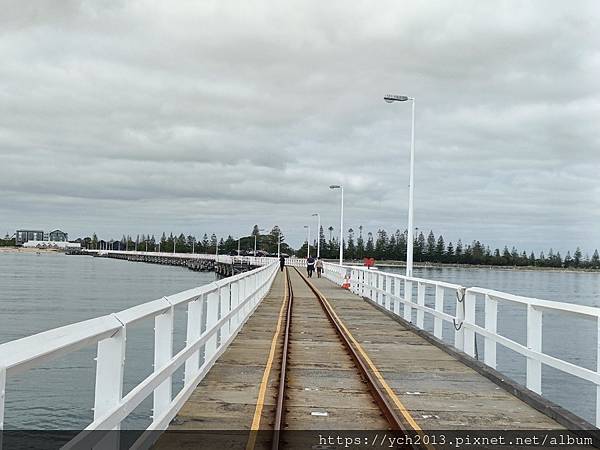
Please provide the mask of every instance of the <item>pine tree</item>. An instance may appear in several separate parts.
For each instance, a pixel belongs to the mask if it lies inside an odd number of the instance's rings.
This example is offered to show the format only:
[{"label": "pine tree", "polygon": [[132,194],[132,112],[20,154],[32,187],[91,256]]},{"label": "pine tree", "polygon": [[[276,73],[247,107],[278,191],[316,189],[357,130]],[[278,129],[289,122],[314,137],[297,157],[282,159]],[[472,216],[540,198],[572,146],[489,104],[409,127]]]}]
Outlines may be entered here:
[{"label": "pine tree", "polygon": [[371,232],[369,232],[366,246],[365,251],[365,256],[368,257],[374,257],[374,247],[373,236]]},{"label": "pine tree", "polygon": [[445,254],[444,256],[445,248],[445,243],[442,235],[440,235],[437,241],[437,243],[435,249],[435,259],[433,259],[437,262],[443,262],[445,259]]},{"label": "pine tree", "polygon": [[600,268],[600,257],[597,249],[596,249],[593,254],[590,263],[591,261],[591,267],[595,269],[596,269]]},{"label": "pine tree", "polygon": [[582,252],[580,248],[578,246],[573,256],[573,263],[574,267],[579,267],[581,263],[582,256]]},{"label": "pine tree", "polygon": [[356,258],[359,259],[363,259],[365,255],[365,246],[364,241],[362,235],[362,226],[359,226],[359,231],[360,231],[358,239],[357,237],[356,250]]},{"label": "pine tree", "polygon": [[347,250],[346,254],[347,258],[352,260],[355,259],[356,254],[356,250],[354,242],[354,231],[351,227],[348,231],[348,237],[347,242],[348,242],[347,246]]},{"label": "pine tree", "polygon": [[429,234],[428,234],[426,246],[426,252],[427,260],[432,262],[435,258],[436,241],[432,230],[431,229]]}]

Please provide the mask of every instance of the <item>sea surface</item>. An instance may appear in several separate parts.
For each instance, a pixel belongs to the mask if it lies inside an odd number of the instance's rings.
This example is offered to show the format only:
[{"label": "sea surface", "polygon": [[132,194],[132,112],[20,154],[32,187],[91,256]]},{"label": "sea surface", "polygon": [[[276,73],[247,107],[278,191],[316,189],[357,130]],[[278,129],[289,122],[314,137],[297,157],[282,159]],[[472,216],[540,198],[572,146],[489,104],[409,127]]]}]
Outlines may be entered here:
[{"label": "sea surface", "polygon": [[[214,281],[215,274],[189,271],[185,268],[138,263],[109,259],[48,253],[36,254],[0,253],[0,343],[75,322],[122,310],[132,306]],[[5,429],[81,429],[91,422],[93,416],[94,368],[95,347],[83,349],[8,379],[5,424]],[[600,307],[600,273],[451,268],[427,268],[414,270],[417,277],[448,281],[468,287],[476,286],[545,299]],[[596,370],[597,324],[592,320],[544,312],[543,348],[545,352],[591,369]],[[596,393],[592,384],[544,366],[542,388],[545,396],[593,423]],[[153,320],[147,320],[128,329],[124,394],[152,372],[153,346]],[[498,332],[519,342],[525,343],[526,309],[519,306],[500,304],[498,312]],[[525,358],[498,345],[498,369],[521,383],[525,382]],[[133,412],[124,424],[123,429],[141,429],[150,423],[151,399],[147,399]],[[184,346],[185,322],[185,309],[175,310],[176,332],[174,338],[175,352]],[[445,310],[453,313],[456,304],[451,292],[445,298]],[[444,339],[452,343],[453,335],[452,324],[444,324]],[[182,370],[174,374],[174,392],[181,388]],[[477,309],[477,321],[483,324],[483,305],[480,300]],[[485,349],[483,339],[478,339],[478,352],[481,359]],[[434,321],[426,315],[425,328],[432,329]],[[429,292],[425,301],[432,305],[433,295]]]},{"label": "sea surface", "polygon": [[[6,342],[57,327],[115,312],[171,294],[215,281],[215,274],[211,272],[195,272],[182,267],[158,265],[84,256],[68,256],[58,253],[0,253],[0,343]],[[8,379],[5,418],[5,429],[51,429],[74,430],[84,428],[93,418],[93,407],[96,346],[80,350]],[[124,382],[124,395],[153,371],[153,319],[148,319],[128,328]],[[150,397],[132,413],[124,424],[124,429],[139,429],[150,423],[152,402]],[[174,351],[183,348],[185,336],[185,308],[175,308]],[[183,373],[181,369],[173,375],[174,389],[180,389]]]}]

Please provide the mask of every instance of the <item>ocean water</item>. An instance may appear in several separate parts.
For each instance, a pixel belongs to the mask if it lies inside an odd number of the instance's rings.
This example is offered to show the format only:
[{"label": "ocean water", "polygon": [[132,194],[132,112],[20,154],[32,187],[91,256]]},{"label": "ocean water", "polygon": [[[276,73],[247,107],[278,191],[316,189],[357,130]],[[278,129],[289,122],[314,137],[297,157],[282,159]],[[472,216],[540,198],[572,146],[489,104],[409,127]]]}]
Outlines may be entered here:
[{"label": "ocean water", "polygon": [[[111,313],[214,281],[216,276],[211,272],[195,272],[182,267],[175,267],[84,256],[68,256],[56,253],[12,254],[0,253],[0,343],[6,342],[57,327]],[[5,429],[57,429],[70,430],[81,429],[91,422],[93,415],[93,402],[96,347],[92,346],[67,355],[56,360],[8,378],[6,392]],[[153,356],[153,319],[148,319],[128,328],[124,382],[124,394],[152,372]],[[138,429],[150,423],[151,399],[147,399],[132,413],[124,424],[125,429]],[[175,352],[184,346],[185,332],[185,308],[175,308]],[[183,375],[181,370],[174,374],[174,389],[179,389]]]},{"label": "ocean water", "polygon": [[[0,254],[0,343],[71,323],[114,312],[167,295],[215,281],[215,274],[189,271],[185,268],[138,263],[109,259],[47,253],[39,254],[5,254]],[[94,368],[95,346],[78,351],[8,379],[5,420],[5,429],[81,429],[91,422],[93,416]],[[415,269],[415,276],[452,282],[468,287],[477,286],[528,296],[592,306],[600,306],[600,273],[588,273],[452,268]],[[543,348],[545,352],[591,369],[596,370],[597,326],[596,321],[544,312]],[[595,388],[591,384],[544,366],[542,388],[545,396],[593,423],[595,407]],[[124,394],[152,372],[153,352],[153,320],[146,320],[128,329]],[[518,306],[500,304],[498,311],[498,332],[518,342],[526,343],[526,309]],[[498,345],[498,370],[524,384],[526,359]],[[140,429],[150,423],[151,399],[147,399],[125,421],[123,429]],[[185,329],[185,308],[175,310],[174,352],[184,347]],[[455,301],[450,292],[445,299],[445,310],[454,313]],[[452,324],[445,324],[443,336],[446,341],[453,342]],[[173,377],[174,393],[180,388],[183,374],[181,369]],[[480,300],[477,310],[477,321],[483,325],[483,306]],[[484,339],[478,339],[478,352],[481,359],[485,351]],[[433,330],[433,320],[426,316],[425,328]],[[426,304],[433,305],[433,292],[427,292]]]}]

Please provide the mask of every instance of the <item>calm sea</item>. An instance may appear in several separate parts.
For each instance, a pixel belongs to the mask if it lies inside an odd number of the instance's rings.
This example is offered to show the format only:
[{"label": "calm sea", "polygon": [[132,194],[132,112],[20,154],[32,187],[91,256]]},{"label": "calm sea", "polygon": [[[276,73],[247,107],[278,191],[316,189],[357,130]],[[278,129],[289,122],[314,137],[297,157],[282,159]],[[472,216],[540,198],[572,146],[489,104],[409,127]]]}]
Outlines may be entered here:
[{"label": "calm sea", "polygon": [[[69,256],[53,253],[39,254],[0,254],[0,343],[79,321],[119,311],[129,307],[214,281],[214,273],[196,272],[183,268],[83,256]],[[86,348],[66,356],[56,361],[7,379],[5,429],[82,429],[93,419],[94,367],[95,348]],[[153,320],[146,320],[128,329],[127,340],[124,394],[152,372],[153,356]],[[124,424],[124,428],[137,429],[149,423],[152,403],[150,398],[135,410]],[[177,351],[184,346],[185,332],[185,308],[175,309],[176,333],[173,340]],[[181,386],[182,370],[174,374],[174,389]]]},{"label": "calm sea", "polygon": [[[0,254],[0,343],[78,321],[117,311],[170,294],[214,281],[214,274],[193,272],[183,268],[60,254]],[[7,384],[6,429],[81,429],[92,420],[95,348],[87,348],[66,356],[57,361],[10,378]],[[523,295],[600,307],[600,274],[457,268],[416,269],[416,276],[453,282],[467,286],[480,286]],[[544,314],[543,351],[595,370],[597,337],[596,324],[589,320]],[[590,421],[594,421],[595,391],[592,385],[549,368],[543,368],[543,392],[551,399]],[[124,393],[152,372],[153,346],[153,323],[150,319],[128,330]],[[517,307],[499,306],[499,332],[520,342],[525,343],[525,309]],[[498,369],[520,382],[525,382],[525,359],[498,346]],[[124,424],[124,428],[137,429],[149,423],[151,403],[150,398],[135,410]],[[184,346],[185,312],[184,308],[175,312],[177,334],[174,338],[176,351]],[[451,342],[453,325],[449,324],[444,328],[444,338]],[[174,390],[180,386],[183,375],[181,370],[174,375]],[[454,301],[447,296],[446,310],[453,313]],[[478,341],[480,356],[484,353],[483,341]],[[432,320],[426,319],[426,327],[432,329]],[[483,320],[482,310],[478,310],[478,322]],[[428,295],[426,302],[431,303],[434,299]]]}]

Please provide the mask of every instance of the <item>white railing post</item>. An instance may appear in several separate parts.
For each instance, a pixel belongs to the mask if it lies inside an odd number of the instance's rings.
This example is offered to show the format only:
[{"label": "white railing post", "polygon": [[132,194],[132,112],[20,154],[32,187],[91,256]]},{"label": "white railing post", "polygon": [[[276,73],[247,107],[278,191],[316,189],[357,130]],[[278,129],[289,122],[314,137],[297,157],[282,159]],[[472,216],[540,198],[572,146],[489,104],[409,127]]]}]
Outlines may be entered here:
[{"label": "white railing post", "polygon": [[[417,285],[417,304],[420,306],[425,306],[425,284],[418,282]],[[421,309],[417,309],[417,327],[424,330],[424,311]]]},{"label": "white railing post", "polygon": [[[233,311],[238,305],[240,300],[239,297],[239,281],[236,281],[231,284],[231,307]],[[239,321],[240,311],[234,314],[230,320],[230,330],[236,330],[240,320]]]},{"label": "white railing post", "polygon": [[391,311],[391,303],[392,287],[391,285],[392,277],[386,274],[385,279],[385,289],[386,293],[385,298],[385,309],[389,311],[390,309]]},{"label": "white railing post", "polygon": [[[202,295],[199,298],[188,303],[187,314],[186,346],[191,344],[201,336],[201,329],[203,309],[203,305],[205,297],[206,296]],[[187,387],[191,383],[199,369],[200,354],[199,350],[191,355],[185,362],[184,377],[184,383]]]},{"label": "white railing post", "polygon": [[[468,324],[475,324],[475,315],[476,295],[475,293],[467,292],[464,298],[464,321]],[[464,336],[464,352],[470,356],[475,358],[475,332],[471,329],[467,328],[467,330],[463,324]]]},{"label": "white railing post", "polygon": [[[597,428],[600,428],[600,384],[596,384],[596,412],[595,423]],[[597,319],[597,351],[596,355],[597,361],[597,372],[600,373],[600,315]],[[0,418],[1,421],[1,415]],[[1,431],[1,426],[0,429]]]},{"label": "white railing post", "polygon": [[1,443],[2,443],[2,439],[1,435],[4,428],[4,413],[5,409],[6,389],[6,368],[0,366],[0,449],[2,448]]},{"label": "white railing post", "polygon": [[[158,371],[163,365],[168,363],[172,357],[173,347],[173,327],[174,309],[172,305],[167,311],[155,317],[154,344],[154,372]],[[154,390],[153,401],[153,418],[160,417],[164,412],[168,411],[172,398],[172,377],[170,376],[165,380]]]},{"label": "white railing post", "polygon": [[400,291],[401,283],[399,278],[395,278],[394,281],[394,292],[393,294],[395,298],[394,299],[393,311],[396,315],[400,315]]},{"label": "white railing post", "polygon": [[404,286],[404,295],[405,299],[404,310],[404,319],[410,323],[412,319],[412,308],[409,303],[412,302],[412,282],[405,279]]},{"label": "white railing post", "polygon": [[[497,301],[486,294],[485,297],[485,329],[491,333],[496,334],[497,330]],[[492,339],[485,337],[484,356],[484,363],[496,370],[496,342]]]},{"label": "white railing post", "polygon": [[[443,313],[444,311],[444,289],[441,285],[436,285],[435,296],[435,311]],[[434,317],[434,336],[439,339],[442,339],[443,327],[443,320],[438,317]]]},{"label": "white railing post", "polygon": [[[206,331],[210,330],[214,327],[218,320],[219,294],[219,290],[217,289],[207,294],[207,312]],[[217,333],[214,333],[207,341],[205,347],[205,362],[209,360],[213,355],[216,351],[217,347]]]},{"label": "white railing post", "polygon": [[[231,302],[230,304],[231,296],[230,289],[231,283],[221,287],[220,292],[220,314],[221,318],[227,315],[231,309]],[[230,329],[230,324],[227,320],[223,325],[221,329],[221,343],[225,342],[229,337],[231,332]]]},{"label": "white railing post", "polygon": [[456,307],[454,326],[455,330],[454,343],[455,348],[462,351],[464,347],[464,329],[465,309],[465,305],[464,301],[466,296],[463,289],[457,290]]},{"label": "white railing post", "polygon": [[377,272],[376,272],[375,276],[375,280],[376,284],[375,285],[377,290],[376,291],[377,304],[381,305],[384,303],[383,292],[383,276]]},{"label": "white railing post", "polygon": [[[537,309],[531,305],[528,305],[527,310],[527,347],[531,350],[542,353],[542,311]],[[541,362],[531,357],[527,357],[527,377],[526,382],[527,388],[541,395]]]},{"label": "white railing post", "polygon": [[[99,341],[97,347],[96,370],[94,405],[94,420],[98,419],[114,407],[118,405],[122,398],[126,343],[126,327],[123,325],[112,337]],[[116,433],[110,433],[105,436],[102,439],[94,448],[99,449],[110,448],[119,449],[119,435]],[[113,430],[120,430],[120,424],[113,429]]]}]

